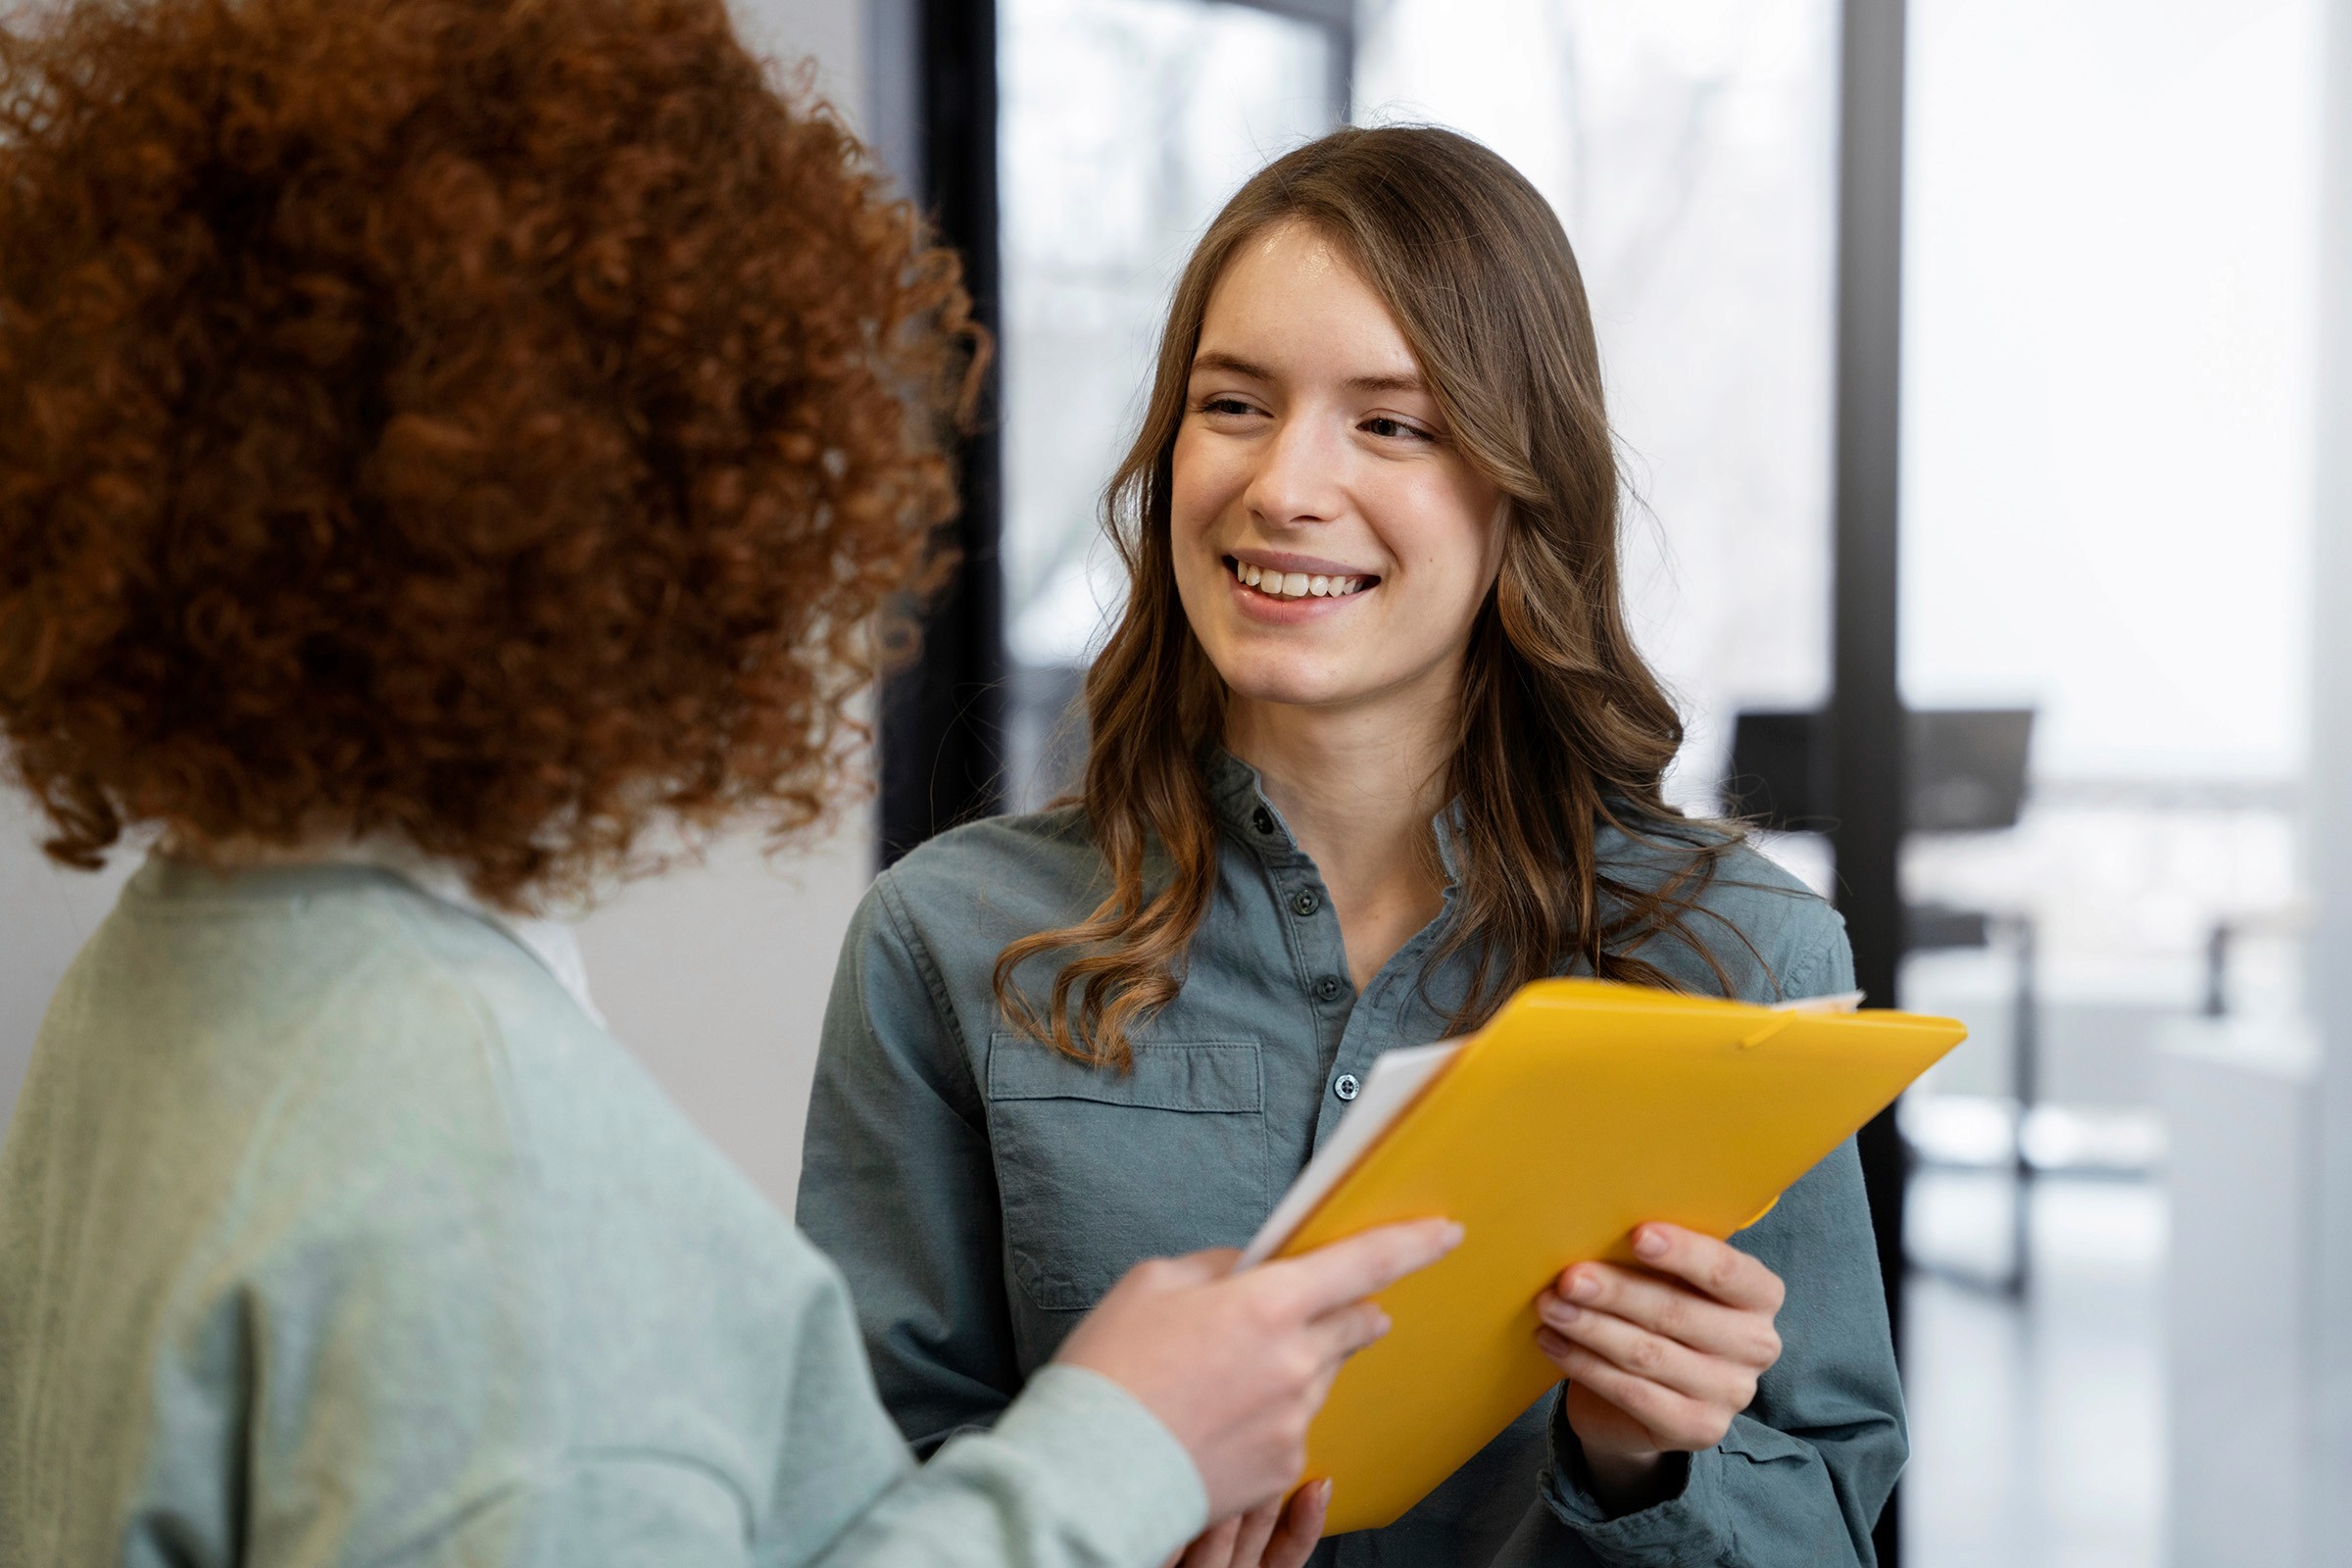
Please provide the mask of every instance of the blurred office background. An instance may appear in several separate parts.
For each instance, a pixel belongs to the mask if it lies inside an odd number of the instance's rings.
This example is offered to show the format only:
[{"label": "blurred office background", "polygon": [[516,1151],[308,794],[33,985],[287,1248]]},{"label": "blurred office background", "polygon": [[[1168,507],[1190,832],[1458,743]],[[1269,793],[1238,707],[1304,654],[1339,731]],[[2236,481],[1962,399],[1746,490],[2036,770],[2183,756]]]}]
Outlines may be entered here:
[{"label": "blurred office background", "polygon": [[[1132,428],[1170,278],[1216,203],[1261,162],[1333,122],[1438,121],[1508,155],[1555,204],[1584,264],[1628,463],[1637,623],[1691,719],[1676,791],[1691,808],[1766,813],[1776,856],[1845,902],[1837,836],[1860,812],[1837,797],[1838,571],[1857,484],[1839,399],[1899,406],[1899,485],[1862,527],[1892,530],[1899,558],[1885,672],[1906,707],[1863,742],[1907,754],[1910,802],[1862,802],[1909,828],[1891,869],[1901,935],[1876,930],[1900,1004],[1967,1018],[1973,1041],[1905,1102],[1904,1348],[1916,1454],[1901,1499],[1902,1556],[1916,1564],[2178,1564],[2335,1561],[2317,1470],[2296,1463],[2320,1422],[2316,1065],[2300,984],[2313,924],[2311,682],[2328,20],[2321,1],[1911,0],[1898,42],[1853,36],[1838,0],[997,0],[1004,417],[1001,514],[1004,798],[1031,805],[1067,786],[1077,737],[1064,707],[1119,590],[1096,524],[1100,484]],[[1858,70],[1886,75],[1861,125],[1897,149],[1899,253],[1851,229],[1873,172],[1839,157]],[[1838,344],[1869,332],[1840,292],[1884,286],[1900,277],[1899,336],[1858,373]]]},{"label": "blurred office background", "polygon": [[[875,862],[968,810],[1035,805],[1067,785],[1079,739],[1067,706],[1118,590],[1096,527],[1100,489],[1133,426],[1172,275],[1217,204],[1263,161],[1344,120],[1450,123],[1509,156],[1557,207],[1586,270],[1628,466],[1637,625],[1691,721],[1674,791],[1690,807],[1766,815],[1771,853],[1862,914],[1897,1004],[1966,1018],[1973,1040],[1907,1099],[1898,1117],[1903,1349],[1915,1452],[1900,1494],[1900,1558],[1911,1565],[2316,1565],[2352,1560],[2352,834],[2330,817],[2352,758],[2352,647],[2328,611],[2352,596],[2352,474],[2338,451],[2352,393],[2352,5],[2345,0],[738,0],[748,32],[806,71],[960,243],[1001,336],[996,420],[968,458],[970,574],[934,628],[930,659],[884,697],[879,791],[804,857],[773,860],[747,843],[602,907],[584,925],[593,984],[618,1031],[778,1203],[789,1209],[811,1048],[839,935]],[[47,868],[12,802],[0,813],[0,1114],[50,986],[120,880]],[[1908,772],[1903,794],[1856,798],[1853,780]],[[1909,710],[1856,706],[1857,668]],[[1875,597],[1857,570],[1899,571]]]}]

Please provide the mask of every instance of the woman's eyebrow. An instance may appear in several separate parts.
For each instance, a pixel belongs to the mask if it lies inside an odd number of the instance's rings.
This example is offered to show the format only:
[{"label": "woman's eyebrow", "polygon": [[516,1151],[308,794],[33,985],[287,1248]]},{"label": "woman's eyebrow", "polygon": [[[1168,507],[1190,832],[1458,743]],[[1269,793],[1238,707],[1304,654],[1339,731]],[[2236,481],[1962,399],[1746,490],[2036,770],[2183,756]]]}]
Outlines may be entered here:
[{"label": "woman's eyebrow", "polygon": [[[1274,373],[1262,365],[1224,351],[1210,350],[1198,354],[1192,365],[1192,373],[1222,372],[1265,382],[1277,380]],[[1343,383],[1348,390],[1358,392],[1397,392],[1419,394],[1427,392],[1426,384],[1417,373],[1359,374]]]},{"label": "woman's eyebrow", "polygon": [[1229,353],[1211,350],[1197,355],[1192,366],[1192,372],[1219,371],[1270,383],[1277,378],[1263,366]]}]

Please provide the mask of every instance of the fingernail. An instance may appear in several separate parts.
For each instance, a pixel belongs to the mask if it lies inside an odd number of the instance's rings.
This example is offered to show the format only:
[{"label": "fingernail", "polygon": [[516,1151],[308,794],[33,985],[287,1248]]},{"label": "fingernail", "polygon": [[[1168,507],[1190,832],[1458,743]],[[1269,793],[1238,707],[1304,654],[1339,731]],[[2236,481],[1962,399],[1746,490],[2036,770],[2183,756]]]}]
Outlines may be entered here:
[{"label": "fingernail", "polygon": [[1600,1293],[1600,1284],[1595,1276],[1588,1272],[1581,1272],[1572,1276],[1566,1295],[1570,1299],[1589,1302],[1595,1299]]},{"label": "fingernail", "polygon": [[1318,1501],[1324,1504],[1328,1504],[1333,1491],[1334,1484],[1333,1479],[1327,1478],[1315,1483],[1315,1489],[1319,1494]]},{"label": "fingernail", "polygon": [[1581,1309],[1568,1301],[1554,1296],[1545,1298],[1541,1304],[1541,1313],[1547,1321],[1557,1324],[1573,1323],[1581,1314]]},{"label": "fingernail", "polygon": [[1638,1255],[1653,1260],[1664,1256],[1669,1250],[1669,1241],[1663,1232],[1653,1227],[1645,1227],[1636,1233],[1634,1248]]},{"label": "fingernail", "polygon": [[1458,1246],[1466,1236],[1466,1228],[1458,1222],[1447,1221],[1443,1236],[1445,1246],[1449,1249]]}]

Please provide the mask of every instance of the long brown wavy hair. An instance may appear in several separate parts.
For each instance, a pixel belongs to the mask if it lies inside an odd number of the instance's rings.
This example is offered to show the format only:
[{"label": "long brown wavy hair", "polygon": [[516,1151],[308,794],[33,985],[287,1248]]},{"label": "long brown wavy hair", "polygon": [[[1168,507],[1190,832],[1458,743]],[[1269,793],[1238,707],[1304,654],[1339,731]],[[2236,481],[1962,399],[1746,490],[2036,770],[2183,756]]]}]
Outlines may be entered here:
[{"label": "long brown wavy hair", "polygon": [[[1178,603],[1171,540],[1172,459],[1203,318],[1213,289],[1241,244],[1279,222],[1306,222],[1346,253],[1391,311],[1467,461],[1510,499],[1499,577],[1473,622],[1446,793],[1459,812],[1455,918],[1430,964],[1467,951],[1474,966],[1450,1027],[1474,1028],[1517,986],[1579,962],[1603,979],[1669,984],[1637,950],[1661,937],[1689,942],[1728,990],[1728,975],[1690,926],[1731,832],[1686,819],[1662,798],[1661,777],[1683,743],[1683,722],[1626,627],[1618,555],[1619,478],[1594,337],[1577,263],[1555,214],[1525,178],[1488,148],[1443,128],[1343,128],[1284,156],[1248,181],[1211,223],[1177,283],[1143,425],[1106,490],[1104,517],[1130,578],[1125,613],[1084,683],[1091,744],[1081,796],[1111,888],[1086,920],[1007,945],[994,969],[997,1000],[1014,1025],[1078,1059],[1123,1065],[1131,1028],[1176,997],[1184,956],[1216,886],[1218,833],[1202,763],[1221,736],[1226,692]],[[1604,823],[1637,835],[1666,855],[1664,872],[1636,883],[1598,865],[1594,840]],[[1068,950],[1042,1016],[1014,978],[1027,959]],[[1165,880],[1146,870],[1154,844],[1165,858]]]}]

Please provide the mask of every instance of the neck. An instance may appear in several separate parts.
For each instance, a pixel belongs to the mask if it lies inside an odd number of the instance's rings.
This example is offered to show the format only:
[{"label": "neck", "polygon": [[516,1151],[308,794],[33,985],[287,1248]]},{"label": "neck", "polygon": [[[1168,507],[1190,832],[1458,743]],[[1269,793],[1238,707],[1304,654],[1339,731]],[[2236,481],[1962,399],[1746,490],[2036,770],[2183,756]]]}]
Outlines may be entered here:
[{"label": "neck", "polygon": [[1225,732],[1227,749],[1258,770],[1267,795],[1329,879],[1345,864],[1390,862],[1419,852],[1441,800],[1449,735],[1435,724],[1410,726],[1404,734],[1389,715],[1337,715],[1236,699],[1228,709]]},{"label": "neck", "polygon": [[1378,711],[1324,710],[1252,701],[1236,695],[1227,705],[1226,748],[1258,771],[1264,792],[1317,866],[1341,923],[1358,988],[1442,906],[1443,885],[1429,824],[1442,806],[1454,722],[1453,701],[1386,706]]}]

